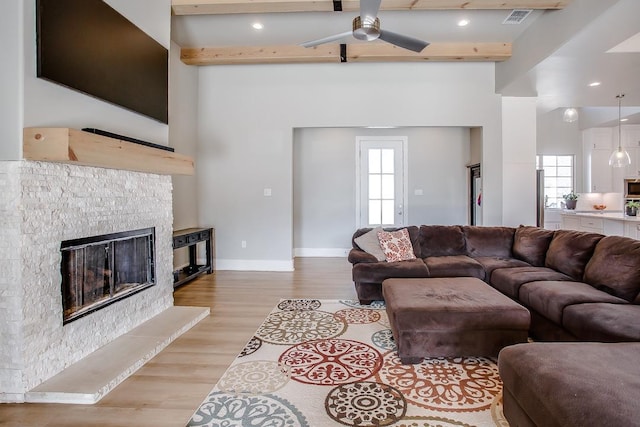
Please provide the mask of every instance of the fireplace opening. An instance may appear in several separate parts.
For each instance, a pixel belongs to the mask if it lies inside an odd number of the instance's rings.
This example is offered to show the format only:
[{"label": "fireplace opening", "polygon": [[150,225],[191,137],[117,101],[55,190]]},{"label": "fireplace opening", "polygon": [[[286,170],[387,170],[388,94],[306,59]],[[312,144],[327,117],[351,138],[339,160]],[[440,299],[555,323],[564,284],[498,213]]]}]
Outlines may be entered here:
[{"label": "fireplace opening", "polygon": [[97,310],[155,285],[155,228],[143,229],[64,241],[61,244],[62,261],[61,265],[62,283],[63,325]]}]

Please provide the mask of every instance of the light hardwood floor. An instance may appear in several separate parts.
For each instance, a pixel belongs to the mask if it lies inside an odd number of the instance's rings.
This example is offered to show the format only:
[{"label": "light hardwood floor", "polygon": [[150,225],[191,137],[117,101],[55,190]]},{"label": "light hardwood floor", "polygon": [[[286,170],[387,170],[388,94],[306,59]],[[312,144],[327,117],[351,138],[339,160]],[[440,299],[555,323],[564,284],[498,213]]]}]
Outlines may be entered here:
[{"label": "light hardwood floor", "polygon": [[30,404],[0,404],[0,426],[52,427],[57,426],[184,426],[222,374],[279,300],[286,298],[355,299],[356,295],[351,277],[351,267],[345,258],[296,258],[294,272],[243,272],[221,271],[200,278],[177,289],[174,294],[175,305],[211,307],[211,315],[179,338],[99,402],[94,405]]}]

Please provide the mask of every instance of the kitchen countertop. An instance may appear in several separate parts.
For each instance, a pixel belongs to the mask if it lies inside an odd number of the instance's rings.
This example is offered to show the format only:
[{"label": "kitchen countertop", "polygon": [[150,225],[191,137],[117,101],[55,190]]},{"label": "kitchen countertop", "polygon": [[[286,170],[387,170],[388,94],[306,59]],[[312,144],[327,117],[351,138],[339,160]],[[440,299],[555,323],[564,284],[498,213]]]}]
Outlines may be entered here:
[{"label": "kitchen countertop", "polygon": [[579,211],[563,210],[561,215],[581,216],[595,218],[601,218],[624,221],[633,222],[640,222],[640,217],[636,216],[629,216],[625,215],[622,211]]}]

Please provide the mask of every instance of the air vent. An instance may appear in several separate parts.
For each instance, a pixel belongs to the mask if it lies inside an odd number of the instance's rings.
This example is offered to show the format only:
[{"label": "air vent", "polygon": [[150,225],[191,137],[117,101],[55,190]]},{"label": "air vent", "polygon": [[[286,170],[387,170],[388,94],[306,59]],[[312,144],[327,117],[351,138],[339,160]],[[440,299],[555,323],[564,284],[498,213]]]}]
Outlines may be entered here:
[{"label": "air vent", "polygon": [[521,24],[532,11],[532,9],[514,9],[509,15],[503,22],[503,24]]}]

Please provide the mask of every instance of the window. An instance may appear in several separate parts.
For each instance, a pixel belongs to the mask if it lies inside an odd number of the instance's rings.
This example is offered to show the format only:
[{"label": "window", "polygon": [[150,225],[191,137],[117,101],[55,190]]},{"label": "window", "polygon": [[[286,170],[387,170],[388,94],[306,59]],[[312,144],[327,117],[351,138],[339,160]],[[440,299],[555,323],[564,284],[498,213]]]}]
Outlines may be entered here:
[{"label": "window", "polygon": [[394,224],[394,209],[395,203],[394,186],[394,155],[395,153],[393,149],[369,149],[368,156],[369,163],[368,168],[369,206],[369,224],[377,225],[386,224]]},{"label": "window", "polygon": [[570,192],[574,189],[574,155],[543,155],[537,157],[537,169],[544,169],[544,187],[545,207],[552,208],[560,208],[564,207],[564,201],[562,196]]}]

